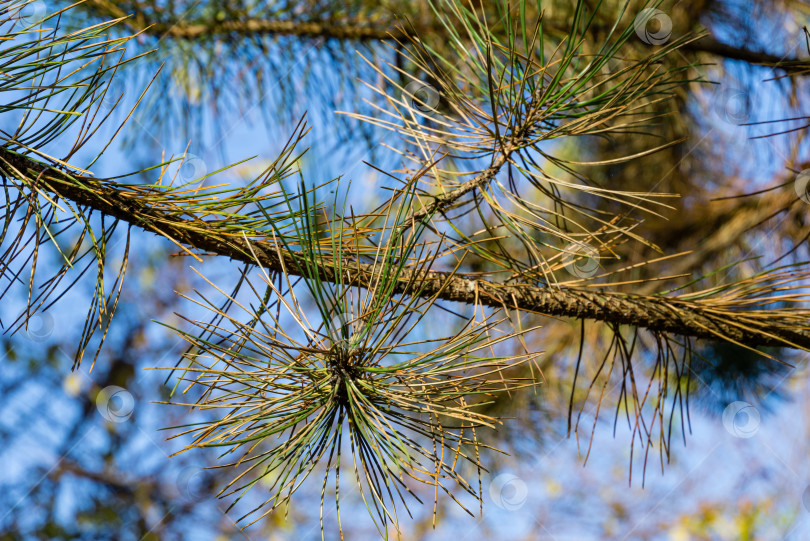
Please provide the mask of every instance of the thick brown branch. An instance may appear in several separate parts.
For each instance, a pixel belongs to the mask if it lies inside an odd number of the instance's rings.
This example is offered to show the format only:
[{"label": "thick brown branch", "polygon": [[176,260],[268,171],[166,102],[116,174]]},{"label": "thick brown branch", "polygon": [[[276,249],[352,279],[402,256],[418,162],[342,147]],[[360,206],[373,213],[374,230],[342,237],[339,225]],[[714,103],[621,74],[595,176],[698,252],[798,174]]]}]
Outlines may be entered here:
[{"label": "thick brown branch", "polygon": [[[148,33],[179,39],[192,40],[221,35],[273,35],[361,41],[377,41],[400,40],[418,35],[427,35],[445,32],[443,28],[429,25],[416,25],[412,33],[396,22],[370,24],[357,21],[328,22],[312,21],[291,21],[254,18],[242,20],[228,20],[209,23],[156,23],[147,28],[135,24],[131,19],[128,23],[133,30],[144,30]],[[722,43],[711,37],[706,37],[683,45],[682,50],[709,54],[750,63],[779,67],[792,71],[801,60],[791,56],[780,56]],[[124,12],[108,10],[110,15],[122,16]]]},{"label": "thick brown branch", "polygon": [[742,61],[753,64],[759,64],[774,67],[781,67],[787,70],[795,69],[790,66],[790,64],[798,64],[802,62],[799,59],[788,55],[779,56],[770,54],[765,52],[755,51],[744,48],[732,46],[718,41],[711,37],[706,37],[696,41],[687,43],[680,49],[688,51],[707,53],[730,59]]},{"label": "thick brown branch", "polygon": [[251,19],[242,21],[225,21],[212,24],[178,24],[174,25],[158,24],[151,27],[150,32],[175,38],[192,40],[214,35],[229,35],[233,34],[246,35],[263,34],[361,41],[378,41],[404,37],[405,33],[398,27],[375,27],[357,23],[339,24],[332,24],[313,21],[288,21],[257,19]]},{"label": "thick brown branch", "polygon": [[[733,320],[727,311],[716,311],[710,303],[661,297],[634,295],[616,292],[525,284],[506,285],[479,279],[472,279],[437,271],[424,271],[414,281],[425,296],[435,295],[444,300],[471,304],[476,302],[493,307],[508,307],[552,316],[576,318],[631,325],[655,332],[715,340],[726,339],[752,346],[794,346],[810,350],[810,332],[804,328],[778,321],[760,318],[755,310],[735,311]],[[108,186],[91,177],[75,177],[72,181],[63,173],[0,147],[0,174],[5,177],[18,177],[18,170],[30,179],[37,178],[36,185],[59,196],[144,229],[170,238],[195,249],[224,256],[243,262],[254,263],[251,248],[262,265],[271,270],[300,274],[297,255],[280,249],[271,241],[254,241],[248,246],[245,240],[205,229],[205,221],[180,218],[149,206],[139,199],[136,193]],[[352,263],[343,265],[347,280],[365,288],[373,282],[373,265]],[[317,270],[325,281],[336,281],[336,271],[333,265],[321,265]],[[401,275],[397,293],[408,293],[413,271],[406,271]],[[745,318],[745,328],[734,323]]]}]

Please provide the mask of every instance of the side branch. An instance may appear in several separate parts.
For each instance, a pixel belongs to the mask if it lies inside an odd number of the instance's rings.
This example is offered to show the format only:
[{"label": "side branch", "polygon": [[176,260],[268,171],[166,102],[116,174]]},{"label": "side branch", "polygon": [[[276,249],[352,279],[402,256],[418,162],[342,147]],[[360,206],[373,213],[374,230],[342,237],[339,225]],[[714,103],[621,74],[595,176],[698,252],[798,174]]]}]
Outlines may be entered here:
[{"label": "side branch", "polygon": [[[782,346],[810,350],[810,313],[798,309],[789,316],[769,317],[766,311],[746,308],[757,303],[742,298],[739,306],[726,306],[725,310],[707,302],[670,297],[647,296],[579,288],[543,286],[534,284],[501,284],[487,280],[473,279],[445,272],[405,270],[401,275],[395,292],[407,294],[414,287],[420,288],[423,296],[436,296],[440,299],[470,304],[477,303],[496,308],[505,307],[551,316],[593,320],[645,328],[653,332],[713,340],[725,340],[749,346]],[[58,196],[198,250],[224,256],[247,263],[258,263],[270,270],[301,275],[304,267],[299,255],[285,250],[269,240],[246,241],[239,237],[208,229],[204,220],[182,218],[152,207],[140,200],[138,192],[119,186],[114,188],[93,177],[73,176],[0,147],[0,175],[6,178],[24,176],[25,182],[38,190],[44,189]],[[360,287],[368,287],[374,283],[374,265],[350,261],[341,265],[346,279]],[[337,265],[319,264],[316,270],[323,281],[336,281]]]},{"label": "side branch", "polygon": [[454,189],[442,195],[435,196],[433,202],[422,209],[413,213],[404,223],[411,223],[420,222],[424,217],[442,212],[450,207],[460,198],[476,189],[484,187],[488,182],[494,178],[503,166],[507,163],[513,147],[509,145],[509,150],[505,149],[501,151],[491,165],[470,179]]}]

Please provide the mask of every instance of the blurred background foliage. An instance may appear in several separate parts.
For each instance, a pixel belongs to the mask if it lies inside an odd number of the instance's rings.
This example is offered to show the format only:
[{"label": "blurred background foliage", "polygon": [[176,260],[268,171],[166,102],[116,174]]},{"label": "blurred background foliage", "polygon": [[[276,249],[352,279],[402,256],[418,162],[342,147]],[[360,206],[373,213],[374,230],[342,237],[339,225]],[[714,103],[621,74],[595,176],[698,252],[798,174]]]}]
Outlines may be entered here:
[{"label": "blurred background foliage", "polygon": [[[769,351],[794,366],[779,364],[733,345],[696,344],[689,389],[693,406],[685,425],[686,450],[673,443],[670,466],[650,465],[643,490],[638,469],[628,488],[628,449],[621,436],[627,428],[609,418],[596,428],[595,454],[582,469],[588,434],[566,439],[569,398],[580,399],[611,338],[603,329],[562,320],[524,316],[526,327],[542,323],[543,328],[525,339],[542,355],[543,386],[536,391],[519,392],[489,407],[511,419],[497,437],[510,456],[492,454],[483,518],[472,519],[442,500],[435,530],[429,509],[416,508],[413,519],[403,523],[402,539],[466,538],[721,539],[802,539],[810,529],[803,493],[810,480],[806,457],[810,427],[804,419],[810,397],[803,356],[786,351]],[[71,370],[81,316],[67,310],[39,315],[38,328],[4,336],[0,426],[4,470],[0,500],[0,539],[318,539],[318,485],[302,495],[314,505],[293,505],[287,517],[281,509],[244,532],[233,524],[241,514],[214,497],[230,474],[215,468],[216,454],[195,451],[165,458],[181,448],[157,429],[185,423],[184,412],[153,403],[169,395],[164,373],[144,369],[174,364],[184,345],[151,321],[176,322],[186,303],[179,295],[206,286],[173,244],[150,237],[131,257],[117,317],[93,370]],[[125,115],[159,67],[163,67],[110,154],[98,162],[102,173],[123,162],[136,169],[187,149],[196,157],[187,178],[196,178],[254,153],[260,157],[229,172],[250,179],[266,166],[261,157],[276,155],[304,112],[313,128],[304,144],[312,148],[299,161],[310,177],[326,180],[344,174],[361,191],[357,204],[368,208],[386,201],[380,175],[363,160],[389,171],[403,164],[379,143],[398,144],[379,128],[334,111],[370,114],[382,98],[360,82],[379,79],[374,67],[391,63],[414,75],[419,71],[395,53],[409,28],[437,51],[453,54],[427,3],[407,1],[86,1],[64,14],[62,23],[74,28],[129,15],[115,32],[140,34],[127,48],[129,58],[156,49],[121,72],[107,93],[123,98],[113,114]],[[591,167],[590,178],[601,185],[646,192],[655,178],[655,191],[682,194],[665,218],[649,217],[633,230],[671,255],[691,250],[690,255],[636,268],[628,291],[651,293],[668,289],[654,277],[707,273],[736,262],[722,277],[755,273],[781,257],[783,263],[807,261],[808,207],[794,196],[793,178],[810,164],[806,138],[808,81],[801,62],[809,58],[805,31],[810,4],[799,0],[685,0],[663,2],[659,7],[671,21],[673,38],[706,29],[708,36],[666,57],[667,68],[692,66],[690,75],[719,83],[682,86],[674,99],[661,104],[654,133],[628,133],[563,141],[558,152],[573,161],[596,161],[634,154],[666,141],[685,141],[628,163]],[[757,438],[736,440],[722,427],[721,413],[734,400],[753,403],[763,417]],[[136,404],[126,422],[109,422],[96,408],[98,392],[113,384],[133,395]],[[344,522],[348,539],[377,535],[366,521],[359,495],[349,490]],[[572,15],[570,2],[543,1],[545,32],[563,36]],[[600,42],[618,15],[621,2],[602,2],[585,44]],[[226,262],[205,261],[206,276],[217,284],[235,282],[234,267]],[[650,254],[628,243],[614,247],[623,268],[650,260]],[[588,369],[573,381],[582,331]],[[517,477],[502,493],[489,489],[503,471]],[[641,57],[655,46],[633,38],[627,46]],[[488,270],[487,261],[468,258],[462,271]],[[500,18],[492,3],[474,2],[492,22]],[[615,202],[595,198],[592,204],[616,213]],[[49,12],[69,5],[61,2],[42,2]],[[623,21],[632,25],[632,8]]]}]

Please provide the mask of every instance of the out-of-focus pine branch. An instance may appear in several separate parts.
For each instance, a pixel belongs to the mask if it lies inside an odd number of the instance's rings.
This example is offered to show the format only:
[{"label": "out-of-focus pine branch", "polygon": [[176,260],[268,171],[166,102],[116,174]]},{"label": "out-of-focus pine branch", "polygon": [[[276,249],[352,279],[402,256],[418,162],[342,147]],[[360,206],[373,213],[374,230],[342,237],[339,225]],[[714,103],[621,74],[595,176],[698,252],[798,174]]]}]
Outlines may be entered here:
[{"label": "out-of-focus pine branch", "polygon": [[[220,17],[212,16],[208,19],[202,19],[193,15],[174,18],[155,6],[152,1],[134,2],[124,7],[106,0],[89,0],[87,5],[103,17],[118,17],[135,16],[126,20],[125,25],[133,32],[141,31],[151,35],[187,40],[209,39],[228,36],[248,37],[267,35],[359,41],[396,41],[415,37],[443,35],[446,30],[441,26],[428,21],[398,19],[391,5],[380,4],[373,15],[367,14],[364,18],[339,16],[311,20],[302,16],[278,18],[242,16],[237,12]],[[712,37],[707,36],[683,46],[682,50],[694,53],[704,53],[724,58],[785,69],[789,71],[806,72],[808,68],[807,62],[790,55],[777,55],[724,43]],[[163,16],[161,22],[154,22],[154,15]],[[595,26],[593,30],[604,31],[609,29]],[[556,32],[563,33],[568,29],[560,27]]]}]

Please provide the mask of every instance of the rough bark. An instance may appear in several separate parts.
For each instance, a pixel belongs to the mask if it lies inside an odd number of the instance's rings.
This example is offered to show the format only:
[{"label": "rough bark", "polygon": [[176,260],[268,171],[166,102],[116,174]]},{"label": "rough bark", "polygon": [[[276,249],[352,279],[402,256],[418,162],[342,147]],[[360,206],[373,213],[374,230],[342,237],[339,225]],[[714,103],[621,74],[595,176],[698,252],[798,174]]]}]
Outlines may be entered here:
[{"label": "rough bark", "polygon": [[[728,311],[715,310],[709,302],[683,300],[676,297],[647,296],[600,290],[527,284],[505,284],[438,271],[406,271],[401,276],[396,291],[407,294],[419,286],[422,295],[463,303],[476,303],[493,307],[507,307],[551,316],[584,319],[635,326],[655,332],[714,340],[722,338],[750,346],[787,346],[810,349],[810,330],[783,321],[768,321],[759,317],[756,310],[737,310],[731,319]],[[274,242],[268,240],[250,241],[250,248],[244,239],[213,233],[204,229],[205,221],[180,218],[149,206],[139,199],[137,192],[109,186],[91,177],[68,175],[37,162],[0,147],[0,175],[18,177],[18,171],[35,180],[37,187],[135,226],[170,238],[194,249],[248,263],[254,263],[253,251],[261,265],[270,270],[300,274],[297,255],[278,248]],[[373,265],[347,261],[343,266],[346,279],[361,287],[367,287],[373,280]],[[319,265],[318,272],[322,280],[334,281],[336,277],[335,265]]]}]

